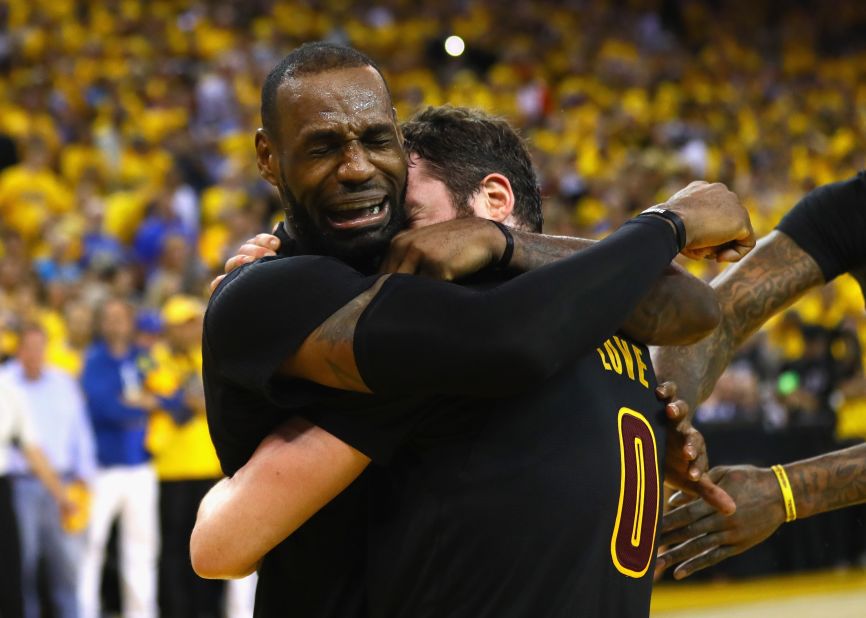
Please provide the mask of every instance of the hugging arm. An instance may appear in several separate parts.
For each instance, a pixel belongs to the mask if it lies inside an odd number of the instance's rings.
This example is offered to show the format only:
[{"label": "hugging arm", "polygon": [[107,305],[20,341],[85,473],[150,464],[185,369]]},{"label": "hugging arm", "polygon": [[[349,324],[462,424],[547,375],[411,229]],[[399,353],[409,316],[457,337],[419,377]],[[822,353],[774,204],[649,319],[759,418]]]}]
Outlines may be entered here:
[{"label": "hugging arm", "polygon": [[201,577],[226,579],[243,577],[254,571],[262,557],[293,532],[310,517],[347,487],[368,466],[369,458],[324,430],[300,418],[293,418],[278,428],[263,441],[249,461],[233,477],[224,479],[211,489],[202,501],[190,541],[190,552],[193,568]]},{"label": "hugging arm", "polygon": [[[719,323],[720,317],[719,305],[714,292],[707,284],[693,276],[675,263],[671,263],[653,284],[648,292],[626,319],[621,328],[624,333],[635,340],[651,345],[683,345],[695,342],[713,331]],[[512,267],[522,272],[538,268],[594,245],[597,241],[566,237],[558,237],[514,231],[515,247]]]},{"label": "hugging arm", "polygon": [[568,258],[513,279],[490,290],[481,291],[419,277],[396,274],[364,292],[318,326],[282,368],[286,374],[339,389],[386,394],[439,393],[479,395],[508,393],[525,384],[541,381],[556,372],[565,362],[582,354],[615,331],[678,252],[671,228],[666,221],[648,217],[630,222],[601,243]]}]

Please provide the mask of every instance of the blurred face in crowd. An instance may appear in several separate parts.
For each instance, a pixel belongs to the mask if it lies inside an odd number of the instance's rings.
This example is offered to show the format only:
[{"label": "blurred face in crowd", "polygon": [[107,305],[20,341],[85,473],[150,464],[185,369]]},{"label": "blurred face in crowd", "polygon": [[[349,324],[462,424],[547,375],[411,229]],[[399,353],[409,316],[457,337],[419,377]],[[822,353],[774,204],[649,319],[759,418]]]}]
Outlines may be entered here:
[{"label": "blurred face in crowd", "polygon": [[83,347],[89,343],[92,337],[93,332],[94,320],[93,312],[88,304],[81,302],[75,302],[67,305],[65,314],[68,338],[71,344],[76,347]]},{"label": "blurred face in crowd", "polygon": [[328,70],[317,74],[288,78],[277,91],[277,106],[281,120],[274,136],[260,129],[256,137],[258,165],[262,176],[278,189],[287,212],[288,223],[297,239],[314,251],[352,261],[368,259],[380,255],[404,224],[403,199],[406,186],[407,164],[390,98],[383,79],[373,67]]},{"label": "blurred face in crowd", "polygon": [[18,353],[18,360],[22,367],[27,378],[32,380],[37,378],[41,375],[44,368],[47,339],[45,333],[37,329],[25,329],[20,338]]},{"label": "blurred face in crowd", "polygon": [[103,308],[100,325],[100,332],[102,336],[109,344],[116,345],[127,345],[131,342],[134,332],[134,315],[132,307],[123,301],[115,300],[108,300]]},{"label": "blurred face in crowd", "polygon": [[181,323],[166,326],[166,337],[170,346],[175,350],[188,351],[197,347],[201,340],[202,322],[202,318],[194,318]]}]

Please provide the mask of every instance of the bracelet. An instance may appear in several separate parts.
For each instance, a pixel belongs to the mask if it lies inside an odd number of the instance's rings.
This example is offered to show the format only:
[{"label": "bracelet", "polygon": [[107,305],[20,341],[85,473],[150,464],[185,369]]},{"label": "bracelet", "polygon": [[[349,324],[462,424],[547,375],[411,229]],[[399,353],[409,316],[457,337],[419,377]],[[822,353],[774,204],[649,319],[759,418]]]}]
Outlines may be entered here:
[{"label": "bracelet", "polygon": [[796,506],[791,486],[785,470],[782,465],[775,465],[771,467],[776,476],[782,493],[786,514],[786,523],[794,521],[797,517]]},{"label": "bracelet", "polygon": [[506,246],[501,257],[495,265],[496,268],[503,269],[508,267],[512,258],[514,250],[514,239],[508,227],[497,221],[489,220],[496,226],[497,226],[504,236],[506,241]]},{"label": "bracelet", "polygon": [[687,241],[687,237],[685,225],[681,217],[673,211],[660,206],[653,206],[640,213],[638,216],[642,216],[646,215],[660,217],[672,223],[675,231],[678,250],[679,253],[685,248]]}]

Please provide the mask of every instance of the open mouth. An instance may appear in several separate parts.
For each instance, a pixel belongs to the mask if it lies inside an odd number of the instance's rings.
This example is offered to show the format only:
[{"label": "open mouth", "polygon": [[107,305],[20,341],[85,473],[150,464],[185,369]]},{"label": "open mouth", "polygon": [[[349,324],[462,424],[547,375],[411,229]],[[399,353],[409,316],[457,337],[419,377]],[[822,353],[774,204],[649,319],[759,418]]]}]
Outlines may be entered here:
[{"label": "open mouth", "polygon": [[389,198],[385,196],[377,201],[369,201],[346,204],[334,209],[328,210],[326,214],[326,218],[330,226],[336,229],[343,230],[375,226],[388,219],[389,213]]}]

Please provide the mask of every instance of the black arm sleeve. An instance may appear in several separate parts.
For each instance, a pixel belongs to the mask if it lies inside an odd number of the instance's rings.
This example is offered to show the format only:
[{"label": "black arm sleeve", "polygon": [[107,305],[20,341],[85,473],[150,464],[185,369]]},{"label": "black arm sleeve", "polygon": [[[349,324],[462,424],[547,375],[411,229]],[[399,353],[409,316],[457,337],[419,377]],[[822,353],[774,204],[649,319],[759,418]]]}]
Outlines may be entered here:
[{"label": "black arm sleeve", "polygon": [[354,346],[357,365],[366,384],[377,394],[440,393],[482,396],[519,391],[554,374],[564,363],[577,358],[614,334],[678,252],[675,237],[669,222],[653,217],[638,217],[592,247],[570,257],[518,277],[491,290],[481,291],[404,275],[392,275],[360,317],[355,333]]},{"label": "black arm sleeve", "polygon": [[847,180],[818,187],[803,197],[778,225],[777,229],[791,238],[796,244],[813,258],[820,267],[827,282],[848,271],[866,265],[866,172],[861,171],[858,175]]},{"label": "black arm sleeve", "polygon": [[347,303],[370,287],[380,277],[363,275],[335,258],[316,256],[282,257],[265,258],[235,271],[226,278],[211,298],[204,321],[204,337],[212,352],[217,371],[226,379],[238,385],[273,398],[273,379],[281,364],[295,353],[311,332]]}]

